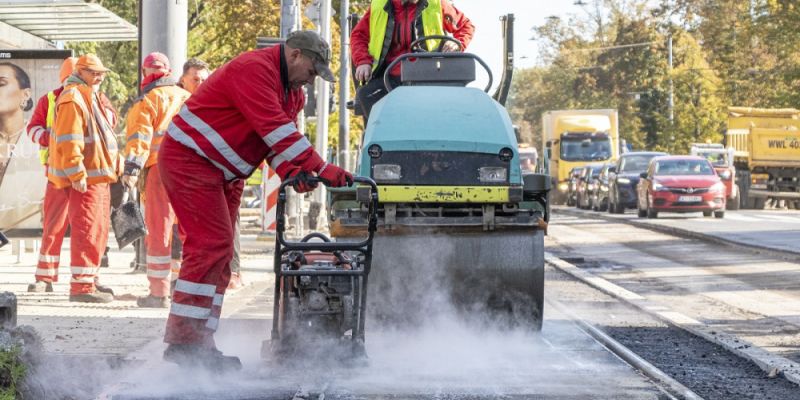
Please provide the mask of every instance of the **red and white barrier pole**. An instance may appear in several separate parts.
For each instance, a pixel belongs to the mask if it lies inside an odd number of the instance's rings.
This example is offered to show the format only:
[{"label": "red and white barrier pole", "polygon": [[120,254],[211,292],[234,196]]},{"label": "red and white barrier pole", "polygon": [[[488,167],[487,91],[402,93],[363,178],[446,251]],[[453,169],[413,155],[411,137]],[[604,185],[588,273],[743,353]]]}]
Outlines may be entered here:
[{"label": "red and white barrier pole", "polygon": [[278,176],[269,166],[265,165],[262,175],[262,191],[261,214],[261,225],[262,227],[261,236],[274,236],[276,232],[276,208],[279,188],[282,181]]}]

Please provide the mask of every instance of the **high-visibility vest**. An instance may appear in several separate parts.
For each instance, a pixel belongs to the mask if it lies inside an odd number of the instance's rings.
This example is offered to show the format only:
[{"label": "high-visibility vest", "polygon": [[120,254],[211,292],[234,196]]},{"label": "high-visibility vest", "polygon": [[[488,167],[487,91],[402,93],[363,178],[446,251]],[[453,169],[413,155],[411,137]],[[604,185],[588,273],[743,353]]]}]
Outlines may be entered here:
[{"label": "high-visibility vest", "polygon": [[[56,98],[57,98],[53,90],[47,93],[48,106],[46,118],[46,129],[52,134],[52,127],[54,123],[55,119]],[[45,148],[40,148],[39,153],[40,163],[47,166],[49,154],[49,147]]]},{"label": "high-visibility vest", "polygon": [[[374,61],[372,67],[373,72],[382,64],[384,55],[384,42],[386,37],[389,15],[385,8],[392,0],[372,0],[370,12],[370,38],[368,50]],[[422,12],[423,31],[425,36],[444,35],[443,20],[443,13],[441,0],[427,0],[428,4]],[[428,49],[435,49],[439,44],[440,40],[430,40],[426,42]]]}]

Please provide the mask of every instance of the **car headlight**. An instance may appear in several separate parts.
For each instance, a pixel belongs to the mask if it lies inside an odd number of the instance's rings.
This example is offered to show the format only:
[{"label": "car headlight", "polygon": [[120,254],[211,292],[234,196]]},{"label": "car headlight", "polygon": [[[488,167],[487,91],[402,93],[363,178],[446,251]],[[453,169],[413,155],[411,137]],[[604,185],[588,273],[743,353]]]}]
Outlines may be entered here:
[{"label": "car headlight", "polygon": [[724,180],[727,180],[731,178],[731,171],[729,170],[725,170],[719,173],[719,177]]},{"label": "car headlight", "polygon": [[558,185],[558,189],[563,192],[568,190],[569,186],[568,183],[564,182],[565,183],[561,183]]},{"label": "car headlight", "polygon": [[595,184],[588,184],[587,187],[588,190],[594,190],[595,188]]},{"label": "car headlight", "polygon": [[653,190],[656,191],[666,191],[667,189],[667,187],[657,182],[653,182],[652,187]]},{"label": "car headlight", "polygon": [[723,183],[719,182],[715,184],[709,189],[713,192],[724,192],[726,191],[726,187]]},{"label": "car headlight", "polygon": [[630,184],[631,182],[632,181],[628,178],[618,178],[617,181],[618,184]]},{"label": "car headlight", "polygon": [[382,181],[398,181],[401,177],[401,166],[394,164],[377,164],[373,166],[373,176],[375,180]]},{"label": "car headlight", "polygon": [[507,168],[503,167],[480,167],[479,170],[479,182],[507,182]]}]

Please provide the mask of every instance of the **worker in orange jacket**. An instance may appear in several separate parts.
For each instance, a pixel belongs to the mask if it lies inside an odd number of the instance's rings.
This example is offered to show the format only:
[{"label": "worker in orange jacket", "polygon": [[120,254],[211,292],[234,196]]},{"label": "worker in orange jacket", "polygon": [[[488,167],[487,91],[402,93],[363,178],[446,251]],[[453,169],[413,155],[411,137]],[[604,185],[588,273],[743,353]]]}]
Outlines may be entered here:
[{"label": "worker in orange jacket", "polygon": [[169,291],[171,256],[171,243],[175,216],[162,182],[158,168],[154,168],[157,162],[157,155],[169,123],[189,96],[189,92],[177,86],[175,81],[170,78],[170,64],[168,58],[162,53],[155,52],[147,55],[142,64],[142,95],[134,102],[127,116],[127,140],[125,150],[125,165],[122,183],[129,188],[134,188],[141,174],[144,183],[145,224],[148,232],[145,238],[147,273],[150,291],[149,295],[136,299],[139,307],[164,308],[168,306],[167,296]]},{"label": "worker in orange jacket", "polygon": [[68,217],[71,228],[70,261],[72,275],[69,300],[74,302],[105,303],[113,301],[112,293],[96,291],[95,280],[108,239],[110,202],[109,183],[115,182],[122,169],[112,125],[103,109],[97,90],[108,70],[94,53],[79,57],[76,63],[76,72],[68,77],[63,91],[56,102],[56,114],[53,128],[54,144],[49,158],[48,179],[57,189],[69,189]]},{"label": "worker in orange jacket", "polygon": [[[35,275],[35,283],[28,285],[28,292],[53,292],[52,283],[58,280],[58,270],[62,241],[67,228],[67,208],[69,196],[69,188],[58,189],[48,180],[43,203],[43,228],[39,259]],[[45,175],[47,175],[49,148],[52,137],[51,133],[55,118],[55,108],[56,100],[63,90],[67,79],[73,72],[77,57],[67,57],[62,64],[59,73],[59,82],[63,85],[41,97],[38,101],[27,129],[31,140],[40,145],[40,157],[45,167]]]}]

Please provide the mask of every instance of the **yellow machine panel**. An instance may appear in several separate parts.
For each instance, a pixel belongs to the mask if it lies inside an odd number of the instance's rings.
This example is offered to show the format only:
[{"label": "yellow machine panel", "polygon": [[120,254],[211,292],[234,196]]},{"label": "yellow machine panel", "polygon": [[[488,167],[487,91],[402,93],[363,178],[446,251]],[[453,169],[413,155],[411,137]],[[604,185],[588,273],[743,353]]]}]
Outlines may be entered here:
[{"label": "yellow machine panel", "polygon": [[493,187],[445,186],[394,186],[378,185],[379,197],[381,203],[406,203],[410,202],[421,203],[505,203],[509,202],[509,193],[510,187],[506,187],[497,186]]}]

